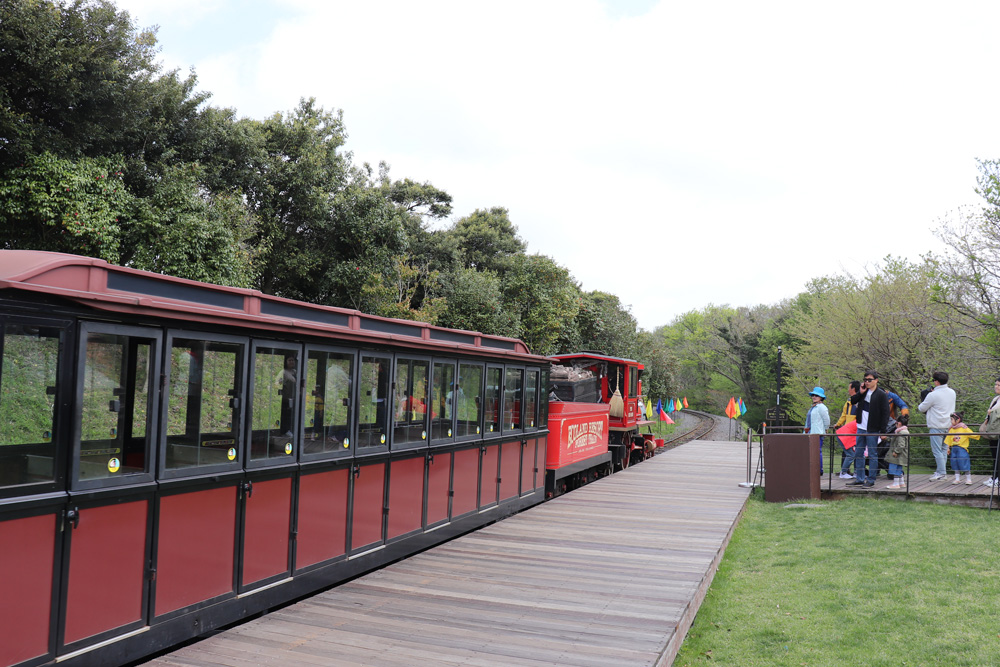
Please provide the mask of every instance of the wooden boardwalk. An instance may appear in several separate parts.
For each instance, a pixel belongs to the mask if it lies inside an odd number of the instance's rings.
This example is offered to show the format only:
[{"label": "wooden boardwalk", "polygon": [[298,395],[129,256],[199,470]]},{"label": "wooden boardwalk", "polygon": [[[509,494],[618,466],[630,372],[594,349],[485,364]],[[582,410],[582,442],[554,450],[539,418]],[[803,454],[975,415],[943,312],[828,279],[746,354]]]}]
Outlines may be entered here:
[{"label": "wooden boardwalk", "polygon": [[930,481],[931,474],[914,474],[909,476],[909,486],[901,489],[891,489],[887,488],[891,483],[884,474],[880,475],[873,487],[863,487],[847,485],[852,480],[841,480],[834,474],[832,479],[826,474],[822,477],[821,488],[824,495],[836,498],[847,495],[871,493],[904,497],[908,494],[910,499],[928,502],[986,507],[990,506],[992,490],[992,509],[1000,509],[1000,490],[982,485],[989,475],[972,475],[973,485],[966,485],[964,474],[959,484],[953,484],[954,475],[950,470],[944,479]]},{"label": "wooden boardwalk", "polygon": [[628,667],[670,665],[705,594],[750,492],[738,485],[747,476],[745,443],[694,441],[522,513],[149,662],[158,667],[341,666],[411,667],[415,665]]}]

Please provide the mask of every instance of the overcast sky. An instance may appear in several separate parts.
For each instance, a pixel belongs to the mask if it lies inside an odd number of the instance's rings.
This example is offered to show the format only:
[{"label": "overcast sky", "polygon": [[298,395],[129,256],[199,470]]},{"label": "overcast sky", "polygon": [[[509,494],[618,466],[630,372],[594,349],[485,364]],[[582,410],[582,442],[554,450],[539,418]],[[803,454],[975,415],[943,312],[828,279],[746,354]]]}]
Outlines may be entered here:
[{"label": "overcast sky", "polygon": [[235,108],[239,115],[259,119],[294,108],[301,97],[315,97],[325,109],[342,109],[355,163],[387,161],[393,178],[430,182],[454,196],[454,220],[482,207],[505,206],[530,252],[548,255],[571,272],[584,290],[616,293],[647,331],[706,305],[772,304],[798,293],[809,279],[836,273],[860,274],[889,254],[913,258],[940,248],[933,232],[948,213],[977,202],[975,158],[1000,158],[998,73],[1000,1],[816,2],[649,0],[381,0],[117,0],[141,28],[157,25],[164,67],[194,70],[214,105]]}]

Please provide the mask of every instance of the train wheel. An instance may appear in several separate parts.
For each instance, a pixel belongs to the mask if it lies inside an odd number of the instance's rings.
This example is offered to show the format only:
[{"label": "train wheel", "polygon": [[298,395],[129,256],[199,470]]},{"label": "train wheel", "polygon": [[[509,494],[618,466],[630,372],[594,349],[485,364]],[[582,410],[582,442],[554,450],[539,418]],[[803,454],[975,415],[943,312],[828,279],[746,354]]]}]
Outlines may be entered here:
[{"label": "train wheel", "polygon": [[620,458],[620,467],[622,471],[628,468],[630,462],[631,454],[630,450],[626,449],[627,446],[623,446],[622,451]]}]

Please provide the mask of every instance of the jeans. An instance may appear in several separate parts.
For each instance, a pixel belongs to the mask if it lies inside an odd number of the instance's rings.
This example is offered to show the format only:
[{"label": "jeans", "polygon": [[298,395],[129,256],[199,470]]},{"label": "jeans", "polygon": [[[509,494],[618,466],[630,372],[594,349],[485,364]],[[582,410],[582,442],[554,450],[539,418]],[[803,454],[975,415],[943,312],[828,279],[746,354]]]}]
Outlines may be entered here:
[{"label": "jeans", "polygon": [[888,463],[888,472],[893,475],[897,477],[903,476],[903,466],[899,464],[893,463]]},{"label": "jeans", "polygon": [[843,452],[842,457],[842,462],[841,473],[844,474],[849,473],[850,469],[854,456],[854,448],[849,449],[842,447]]},{"label": "jeans", "polygon": [[943,441],[945,437],[943,434],[947,432],[947,428],[929,428],[931,449],[936,465],[936,469],[935,474],[943,476],[946,474],[946,467],[947,451]]},{"label": "jeans", "polygon": [[953,471],[957,474],[960,473],[969,473],[971,469],[970,457],[968,451],[962,447],[958,446],[953,446],[951,449],[951,463]]},{"label": "jeans", "polygon": [[869,435],[867,431],[859,428],[857,432],[856,444],[854,448],[855,454],[854,460],[855,470],[855,479],[860,482],[865,482],[865,459],[864,452],[867,447],[868,453],[868,472],[867,481],[874,482],[878,474],[878,453],[877,449],[878,441],[878,436],[873,434]]}]

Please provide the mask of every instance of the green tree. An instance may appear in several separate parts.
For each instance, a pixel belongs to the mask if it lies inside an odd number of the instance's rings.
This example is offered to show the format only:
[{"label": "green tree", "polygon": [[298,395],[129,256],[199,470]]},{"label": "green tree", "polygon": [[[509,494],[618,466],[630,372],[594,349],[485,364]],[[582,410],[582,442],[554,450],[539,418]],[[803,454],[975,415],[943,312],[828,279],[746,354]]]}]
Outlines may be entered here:
[{"label": "green tree", "polygon": [[636,320],[625,306],[623,306],[617,296],[602,291],[593,291],[580,294],[579,311],[576,318],[576,328],[579,333],[581,349],[593,350],[612,356],[636,360],[638,327]]},{"label": "green tree", "polygon": [[979,338],[995,361],[1000,361],[1000,160],[982,160],[978,162],[977,192],[984,201],[979,208],[966,208],[957,211],[943,221],[936,233],[948,249],[942,256],[927,258],[938,270],[934,293],[935,300],[948,305],[957,316],[973,322],[979,331]]},{"label": "green tree", "polygon": [[0,169],[18,165],[30,156],[48,152],[67,159],[122,153],[122,137],[137,134],[137,127],[148,121],[148,85],[156,73],[154,33],[136,31],[128,15],[106,0],[76,0],[70,3],[33,0],[0,2]]},{"label": "green tree", "polygon": [[499,272],[505,269],[509,259],[524,253],[526,246],[517,233],[517,227],[510,221],[507,208],[496,207],[486,210],[478,209],[472,214],[457,221],[450,232],[457,238],[460,255],[459,260],[462,266],[482,271],[490,270]]},{"label": "green tree", "polygon": [[987,352],[978,340],[973,322],[933,299],[937,276],[934,262],[915,263],[890,257],[881,266],[858,278],[843,276],[813,280],[799,300],[799,307],[787,330],[804,342],[786,357],[792,371],[791,386],[804,402],[807,391],[817,384],[836,387],[832,401],[845,400],[848,381],[859,379],[868,368],[881,374],[880,386],[898,393],[909,403],[919,403],[919,391],[930,384],[931,373],[945,369],[952,377],[950,384],[960,391],[960,401],[970,400],[979,410],[992,383],[991,363]]},{"label": "green tree", "polygon": [[152,195],[134,202],[138,209],[128,238],[134,243],[129,264],[137,268],[200,281],[240,287],[252,287],[256,285],[255,260],[258,249],[250,246],[249,241],[255,230],[254,219],[240,197],[224,194],[207,194],[201,191],[200,167],[192,164],[178,164],[165,171]]},{"label": "green tree", "polygon": [[135,200],[124,188],[120,164],[109,158],[81,158],[74,160],[59,158],[49,153],[27,156],[24,165],[7,171],[0,183],[0,219],[4,221],[1,247],[8,249],[42,249],[97,257],[113,263],[119,263],[122,232],[121,220],[130,215]]},{"label": "green tree", "polygon": [[645,370],[643,377],[643,393],[645,398],[651,398],[653,402],[682,394],[678,387],[677,380],[678,360],[669,348],[665,345],[662,337],[654,333],[640,330],[637,335],[636,348],[636,360],[644,364]]},{"label": "green tree", "polygon": [[579,289],[567,270],[545,255],[512,255],[501,278],[504,311],[512,313],[519,325],[518,336],[537,354],[549,355],[558,352],[558,344],[567,326],[577,315]]},{"label": "green tree", "polygon": [[494,272],[463,268],[450,273],[447,280],[442,282],[442,289],[446,305],[437,322],[440,326],[475,331],[495,335],[515,337],[520,333],[520,323],[516,314],[504,308],[501,296],[501,280]]}]

